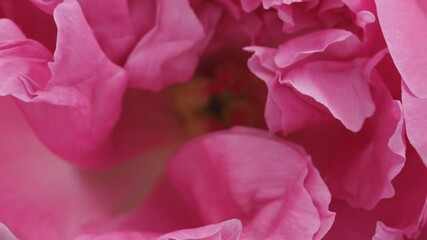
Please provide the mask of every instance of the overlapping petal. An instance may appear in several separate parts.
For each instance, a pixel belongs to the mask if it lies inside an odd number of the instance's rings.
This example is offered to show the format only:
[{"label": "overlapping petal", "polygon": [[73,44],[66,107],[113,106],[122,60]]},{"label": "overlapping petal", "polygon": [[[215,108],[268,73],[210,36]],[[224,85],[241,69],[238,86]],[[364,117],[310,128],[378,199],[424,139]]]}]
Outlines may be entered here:
[{"label": "overlapping petal", "polygon": [[199,228],[179,230],[174,232],[169,233],[159,236],[155,236],[159,234],[152,233],[134,232],[118,232],[110,233],[99,235],[91,235],[89,234],[78,237],[74,240],[110,240],[115,239],[138,240],[239,240],[242,226],[239,220],[233,219],[221,223],[204,226]]},{"label": "overlapping petal", "polygon": [[154,155],[138,161],[133,161],[112,169],[100,171],[81,170],[66,162],[51,153],[36,137],[17,107],[13,99],[9,97],[0,97],[0,131],[2,135],[0,139],[0,173],[2,181],[0,181],[0,220],[15,234],[18,239],[43,239],[48,240],[71,239],[80,232],[84,224],[113,216],[135,206],[140,200],[160,172],[162,160]]},{"label": "overlapping petal", "polygon": [[409,149],[405,166],[398,176],[393,180],[393,184],[396,190],[394,198],[383,200],[373,209],[369,211],[353,208],[341,201],[333,200],[331,208],[337,212],[336,221],[325,239],[366,239],[384,240],[395,239],[424,239],[421,232],[425,224],[427,194],[426,181],[426,169],[423,165],[421,159],[413,149]]},{"label": "overlapping petal", "polygon": [[321,239],[330,227],[335,215],[328,210],[330,196],[328,191],[306,153],[299,147],[260,130],[236,128],[227,131],[215,133],[196,139],[185,145],[169,160],[167,177],[154,190],[138,210],[115,223],[117,229],[162,232],[175,230],[179,227],[190,228],[224,221],[230,219],[236,218],[242,221],[243,229],[241,239],[274,239],[279,238],[308,239]]},{"label": "overlapping petal", "polygon": [[[280,46],[278,50],[258,47],[247,49],[255,52],[248,63],[250,69],[265,82],[269,90],[269,95],[266,109],[266,121],[272,131],[279,130],[285,134],[322,121],[328,118],[327,113],[331,114],[338,119],[350,130],[356,132],[360,130],[364,121],[374,113],[375,108],[369,88],[369,76],[364,75],[364,68],[369,60],[365,58],[355,58],[352,62],[345,59],[358,56],[354,54],[360,41],[350,31],[334,29],[336,30],[323,30],[292,39]],[[347,110],[352,107],[352,111]]]},{"label": "overlapping petal", "polygon": [[198,21],[197,17],[187,1],[174,0],[170,1],[161,0],[156,2],[156,19],[155,26],[143,36],[129,56],[125,65],[125,69],[129,72],[130,78],[130,84],[132,87],[152,90],[158,90],[170,84],[188,81],[194,72],[202,49],[204,45],[205,33],[202,24]]},{"label": "overlapping petal", "polygon": [[335,197],[346,200],[351,206],[372,209],[381,199],[393,197],[394,191],[390,181],[399,173],[404,164],[405,145],[404,141],[402,111],[399,102],[393,100],[382,83],[376,82],[373,91],[373,95],[377,110],[373,116],[367,120],[360,132],[353,133],[345,129],[336,121],[332,121],[308,128],[292,134],[290,138],[304,146],[311,155]]},{"label": "overlapping petal", "polygon": [[394,0],[393,1],[375,0],[377,6],[379,19],[381,25],[381,29],[384,34],[388,47],[395,63],[402,77],[410,90],[416,97],[423,98],[427,98],[427,86],[425,83],[425,77],[427,74],[427,68],[425,67],[427,63],[427,57],[421,53],[427,53],[427,46],[425,43],[427,40],[427,32],[424,30],[427,25],[427,5],[425,1],[417,0],[411,0],[403,2]]}]

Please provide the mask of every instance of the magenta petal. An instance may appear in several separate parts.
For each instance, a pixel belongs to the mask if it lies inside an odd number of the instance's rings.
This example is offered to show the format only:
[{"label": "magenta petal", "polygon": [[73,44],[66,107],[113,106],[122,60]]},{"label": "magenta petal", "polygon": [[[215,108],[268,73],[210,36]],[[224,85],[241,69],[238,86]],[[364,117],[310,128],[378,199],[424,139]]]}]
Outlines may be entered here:
[{"label": "magenta petal", "polygon": [[279,237],[294,239],[320,239],[327,231],[332,223],[334,216],[327,208],[330,196],[318,173],[311,164],[310,159],[301,148],[278,139],[262,131],[249,129],[235,129],[210,135],[193,141],[185,146],[173,156],[169,163],[168,172],[172,183],[179,194],[189,206],[195,206],[204,222],[216,222],[235,217],[241,218],[243,225],[242,239],[274,239]]},{"label": "magenta petal", "polygon": [[427,129],[427,122],[425,117],[425,113],[427,108],[427,100],[420,98],[416,97],[408,88],[404,83],[402,89],[402,98],[404,114],[407,134],[409,140],[412,145],[416,150],[420,156],[426,166],[427,166],[427,140],[425,136]]},{"label": "magenta petal", "polygon": [[425,78],[427,75],[427,57],[421,53],[427,53],[427,33],[425,29],[427,26],[427,2],[420,0],[410,0],[406,1],[392,0],[388,1],[382,0],[376,0],[380,24],[389,49],[396,66],[401,74],[408,87],[415,96],[423,98],[427,98],[427,84],[425,84]]},{"label": "magenta petal", "polygon": [[157,3],[157,9],[156,24],[140,41],[130,55],[125,65],[126,70],[130,73],[130,84],[132,87],[152,90],[158,90],[168,85],[175,83],[184,82],[190,79],[196,67],[205,35],[203,27],[195,14],[186,0],[159,0]]}]

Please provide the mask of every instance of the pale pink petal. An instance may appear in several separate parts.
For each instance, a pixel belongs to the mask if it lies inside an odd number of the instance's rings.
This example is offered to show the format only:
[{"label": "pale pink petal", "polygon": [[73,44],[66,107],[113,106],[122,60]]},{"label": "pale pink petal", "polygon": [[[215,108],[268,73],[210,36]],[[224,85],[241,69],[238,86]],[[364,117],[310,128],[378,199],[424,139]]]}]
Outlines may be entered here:
[{"label": "pale pink petal", "polygon": [[0,239],[5,240],[18,240],[10,231],[4,224],[0,223]]},{"label": "pale pink petal", "polygon": [[379,19],[387,44],[393,59],[397,67],[408,87],[415,97],[427,98],[427,84],[425,84],[425,76],[427,76],[427,57],[421,53],[427,53],[427,32],[424,30],[427,25],[427,2],[420,0],[410,0],[406,1],[392,0],[388,1],[382,0],[375,0],[377,6]]},{"label": "pale pink petal", "polygon": [[137,88],[153,90],[158,90],[170,84],[188,81],[194,72],[196,67],[205,35],[203,27],[190,7],[188,1],[176,0],[169,1],[161,0],[157,3],[155,27],[150,30],[140,41],[130,55],[125,65],[126,70],[130,73],[130,86]]},{"label": "pale pink petal", "polygon": [[427,166],[427,140],[425,136],[427,128],[427,122],[425,117],[425,113],[427,105],[427,99],[417,98],[413,93],[403,82],[402,89],[402,96],[403,108],[406,126],[407,135],[410,143],[416,150],[421,157],[425,165]]},{"label": "pale pink petal", "polygon": [[0,130],[1,134],[0,143],[0,177],[0,220],[21,240],[41,239],[46,240],[70,239],[81,231],[83,225],[118,214],[132,208],[141,200],[160,171],[162,161],[156,156],[151,156],[139,161],[133,161],[112,169],[100,171],[81,170],[66,162],[49,152],[37,138],[29,127],[13,100],[8,97],[0,97]]}]

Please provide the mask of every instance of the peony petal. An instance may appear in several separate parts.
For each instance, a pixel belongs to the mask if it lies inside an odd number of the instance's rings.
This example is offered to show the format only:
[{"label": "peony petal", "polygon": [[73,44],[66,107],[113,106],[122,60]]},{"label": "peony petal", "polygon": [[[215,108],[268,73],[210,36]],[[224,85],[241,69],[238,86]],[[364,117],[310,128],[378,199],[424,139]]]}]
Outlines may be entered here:
[{"label": "peony petal", "polygon": [[83,225],[121,213],[133,207],[143,196],[157,176],[161,168],[158,157],[152,156],[137,161],[133,161],[112,169],[100,171],[90,171],[78,169],[49,152],[36,137],[21,114],[14,101],[8,97],[0,97],[0,131],[3,135],[0,139],[0,177],[0,221],[7,225],[14,234],[21,240],[39,239],[49,240],[70,239],[78,233]]},{"label": "peony petal", "polygon": [[[294,38],[290,40],[279,46],[278,51],[274,58],[274,60],[278,67],[285,68],[293,64],[306,58],[315,53],[323,52],[329,47],[335,44],[347,41],[349,45],[356,44],[358,41],[355,35],[349,31],[336,29],[328,29],[307,34],[303,36]],[[354,47],[349,47],[345,51],[342,49],[340,50],[349,55],[349,49],[351,53]]]},{"label": "peony petal", "polygon": [[356,132],[360,130],[366,118],[372,116],[375,110],[375,105],[371,96],[368,80],[362,74],[362,69],[367,60],[361,59],[357,59],[351,62],[336,62],[328,61],[310,62],[301,67],[293,69],[285,76],[281,79],[282,83],[289,83],[298,91],[303,94],[313,98],[318,102],[324,105],[331,112],[334,117],[338,119],[351,131]]},{"label": "peony petal", "polygon": [[107,1],[101,0],[78,0],[88,23],[91,27],[104,53],[115,63],[120,64],[124,63],[128,55],[136,43],[136,37],[129,13],[129,7],[127,1],[123,0],[111,0]]},{"label": "peony petal", "polygon": [[289,138],[304,146],[313,158],[330,189],[336,198],[344,199],[354,207],[359,207],[371,209],[383,198],[391,198],[395,193],[390,181],[398,174],[403,165],[405,149],[401,108],[399,103],[393,100],[382,83],[376,82],[373,91],[373,95],[377,110],[373,116],[367,120],[360,132],[352,133],[332,121],[291,134]]},{"label": "peony petal", "polygon": [[[236,218],[242,222],[243,228],[241,239],[278,239],[283,237],[293,239],[321,239],[331,226],[335,215],[327,209],[331,197],[325,185],[303,149],[295,145],[281,140],[275,136],[263,131],[247,128],[234,128],[229,130],[206,135],[187,143],[169,160],[167,177],[160,181],[143,203],[135,212],[112,220],[107,228],[122,231],[133,231],[168,232],[184,228],[192,228]],[[102,224],[91,231],[103,232],[106,225]]]},{"label": "peony petal", "polygon": [[47,13],[51,14],[53,13],[55,8],[56,8],[58,4],[62,3],[65,0],[30,0],[31,2],[39,8]]},{"label": "peony petal", "polygon": [[161,0],[157,2],[157,9],[156,24],[140,41],[130,55],[126,63],[125,67],[130,76],[130,84],[132,87],[152,90],[159,90],[168,85],[175,83],[181,83],[190,79],[196,67],[205,35],[203,27],[190,7],[187,1],[175,0],[169,1]]},{"label": "peony petal", "polygon": [[402,234],[399,230],[388,227],[381,222],[378,222],[376,226],[376,230],[375,234],[372,239],[373,240],[404,240],[404,236]]},{"label": "peony petal", "polygon": [[309,159],[302,150],[295,146],[279,140],[266,133],[256,130],[246,129],[214,134],[196,140],[186,145],[170,160],[168,172],[172,182],[179,194],[190,206],[195,206],[204,222],[215,222],[232,217],[239,216],[244,225],[242,238],[255,239],[277,238],[312,239],[320,239],[329,227],[333,218],[333,214],[327,211],[327,204],[330,197],[325,187],[316,171],[312,166]]},{"label": "peony petal", "polygon": [[[54,17],[58,27],[58,40],[53,63],[45,64],[52,59],[47,50],[33,41],[27,40],[16,41],[12,40],[4,42],[5,46],[17,44],[17,48],[6,47],[1,53],[5,55],[2,75],[6,80],[0,90],[2,95],[12,95],[31,104],[22,103],[21,106],[31,125],[41,139],[48,147],[61,156],[82,166],[98,167],[107,165],[120,160],[108,152],[111,144],[110,134],[119,117],[121,102],[127,82],[124,71],[109,61],[102,52],[85,20],[78,3],[72,0],[67,0],[59,5],[55,10]],[[21,59],[22,63],[16,64],[16,58]]]},{"label": "peony petal", "polygon": [[416,150],[421,157],[425,165],[427,166],[427,140],[425,137],[425,132],[427,129],[427,122],[424,113],[427,106],[427,100],[416,97],[403,82],[402,87],[402,96],[403,108],[405,120],[407,135],[410,143]]},{"label": "peony petal", "polygon": [[0,239],[5,240],[18,240],[10,231],[4,224],[0,223]]},{"label": "peony petal", "polygon": [[334,199],[330,207],[337,212],[336,221],[331,229],[325,237],[325,240],[346,239],[352,240],[367,239],[379,239],[383,240],[396,239],[424,239],[422,234],[422,229],[425,224],[427,193],[426,183],[427,179],[427,170],[423,165],[421,160],[414,150],[409,147],[407,155],[407,160],[403,169],[393,181],[396,193],[393,198],[383,200],[373,209],[369,211],[353,208],[341,201]]},{"label": "peony petal", "polygon": [[377,0],[375,2],[377,6],[379,19],[386,41],[393,59],[406,84],[415,97],[427,98],[427,86],[425,83],[425,76],[427,76],[427,58],[419,53],[427,53],[427,32],[424,30],[427,25],[427,4],[421,0],[413,0],[403,1],[393,0],[391,1]]},{"label": "peony petal", "polygon": [[[32,2],[28,0],[4,0],[0,1],[1,17],[9,18],[14,22],[20,27],[27,37],[35,40],[41,43],[45,46],[52,51],[55,49],[56,37],[57,31],[54,20],[51,14],[44,12],[38,8],[33,3],[40,1],[34,0],[32,4]],[[43,1],[44,3],[49,5],[51,1],[55,5],[60,2],[53,0],[49,0],[49,4],[47,1]]]},{"label": "peony petal", "polygon": [[77,237],[75,240],[111,240],[115,239],[120,240],[185,240],[238,240],[241,232],[242,226],[239,220],[233,219],[221,223],[213,224],[193,229],[180,230],[173,232],[169,233],[156,237],[157,233],[135,232],[118,232],[102,234],[100,235],[88,234]]}]

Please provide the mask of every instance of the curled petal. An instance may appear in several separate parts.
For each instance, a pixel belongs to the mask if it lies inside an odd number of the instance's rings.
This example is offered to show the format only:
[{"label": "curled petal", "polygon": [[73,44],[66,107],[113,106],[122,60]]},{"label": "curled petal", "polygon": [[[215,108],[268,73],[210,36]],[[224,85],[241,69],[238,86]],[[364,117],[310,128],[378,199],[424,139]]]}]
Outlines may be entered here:
[{"label": "curled petal", "polygon": [[[113,154],[109,153],[110,134],[119,117],[122,98],[127,84],[126,76],[123,70],[109,61],[100,48],[82,13],[78,3],[72,0],[67,0],[56,7],[54,16],[58,29],[58,37],[56,50],[52,62],[52,57],[47,49],[31,40],[10,40],[3,42],[4,49],[0,53],[4,55],[2,67],[2,78],[6,79],[1,85],[0,95],[12,95],[23,101],[20,105],[24,113],[40,138],[48,147],[61,156],[82,166],[98,167],[108,165],[118,160]],[[17,35],[16,39],[23,38]]]},{"label": "curled petal", "polygon": [[[185,145],[170,161],[168,171],[172,183],[181,197],[190,205],[195,206],[203,222],[215,222],[232,217],[239,216],[243,223],[243,229],[242,238],[259,239],[274,238],[278,236],[299,239],[319,239],[325,234],[332,223],[334,214],[327,210],[327,205],[331,197],[304,151],[298,147],[279,140],[261,131],[248,129],[235,129],[228,132],[219,133],[204,137]],[[273,225],[275,230],[270,230]]]},{"label": "curled petal", "polygon": [[337,122],[331,121],[291,134],[290,138],[304,146],[312,156],[330,189],[336,198],[345,199],[353,206],[371,209],[383,198],[391,198],[395,194],[391,181],[399,172],[403,166],[405,149],[403,129],[403,118],[400,104],[392,99],[383,84],[376,83],[373,93],[374,101],[377,107],[375,114],[367,120],[360,132],[352,133],[340,126]]}]

